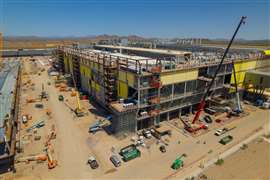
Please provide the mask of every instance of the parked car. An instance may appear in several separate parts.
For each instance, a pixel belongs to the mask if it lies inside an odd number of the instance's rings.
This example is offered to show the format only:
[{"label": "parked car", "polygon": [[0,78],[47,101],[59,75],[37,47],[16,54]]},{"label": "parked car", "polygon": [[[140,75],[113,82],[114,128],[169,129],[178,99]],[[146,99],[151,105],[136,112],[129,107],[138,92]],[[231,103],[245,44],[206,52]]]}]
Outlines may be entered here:
[{"label": "parked car", "polygon": [[92,169],[95,169],[99,167],[99,166],[95,158],[96,157],[90,156],[88,160],[88,163]]},{"label": "parked car", "polygon": [[117,156],[116,155],[112,155],[110,158],[111,162],[113,163],[115,167],[117,167],[121,166],[121,162]]},{"label": "parked car", "polygon": [[208,115],[204,116],[204,121],[207,123],[212,123],[213,122],[212,118]]},{"label": "parked car", "polygon": [[151,131],[149,130],[143,130],[142,133],[144,136],[144,137],[149,138],[153,137],[152,136]]},{"label": "parked car", "polygon": [[219,136],[226,133],[228,130],[227,128],[222,128],[224,129],[217,129],[215,133],[216,136]]},{"label": "parked car", "polygon": [[162,153],[165,153],[166,151],[166,147],[163,145],[162,144],[159,148]]}]

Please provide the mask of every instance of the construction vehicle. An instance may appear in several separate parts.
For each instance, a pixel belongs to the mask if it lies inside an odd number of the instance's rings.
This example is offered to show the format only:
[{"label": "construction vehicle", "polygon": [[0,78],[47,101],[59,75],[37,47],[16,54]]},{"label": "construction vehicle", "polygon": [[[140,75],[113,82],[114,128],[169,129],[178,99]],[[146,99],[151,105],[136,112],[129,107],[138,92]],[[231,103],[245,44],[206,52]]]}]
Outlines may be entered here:
[{"label": "construction vehicle", "polygon": [[63,95],[59,95],[58,98],[59,101],[64,101],[64,96]]},{"label": "construction vehicle", "polygon": [[138,157],[140,157],[141,153],[137,148],[136,145],[132,144],[128,146],[121,149],[119,154],[123,157],[123,161],[125,162],[129,161]]},{"label": "construction vehicle", "polygon": [[25,130],[28,132],[32,131],[34,129],[42,127],[45,125],[45,121],[44,120],[40,121],[29,128]]},{"label": "construction vehicle", "polygon": [[40,95],[39,95],[42,102],[42,99],[44,99],[48,100],[48,95],[46,91],[44,89],[44,85],[42,82],[42,90]]},{"label": "construction vehicle", "polygon": [[21,157],[17,159],[16,158],[16,163],[25,162],[25,163],[29,163],[31,161],[45,161],[47,160],[47,156],[44,154],[39,154],[37,155],[33,155],[29,156]]},{"label": "construction vehicle", "polygon": [[47,137],[45,144],[46,147],[50,145],[50,141],[56,138],[56,130],[54,125],[52,125],[51,130],[48,136]]},{"label": "construction vehicle", "polygon": [[48,160],[48,169],[52,169],[56,167],[57,165],[57,160],[54,159],[52,155],[53,148],[52,145],[48,145],[46,149],[47,156]]},{"label": "construction vehicle", "polygon": [[79,93],[78,91],[76,92],[77,106],[75,110],[75,114],[78,116],[76,117],[83,117],[85,113],[84,112],[83,108],[81,107]]},{"label": "construction vehicle", "polygon": [[102,130],[103,127],[109,125],[109,124],[108,120],[102,119],[101,119],[97,121],[90,126],[88,132],[90,133],[94,133],[100,130]]},{"label": "construction vehicle", "polygon": [[219,136],[224,134],[236,128],[236,126],[232,127],[228,128],[230,127],[225,127],[222,129],[217,129],[215,133],[216,136]]},{"label": "construction vehicle", "polygon": [[[207,129],[206,125],[201,123],[199,126],[194,127],[194,124],[200,117],[201,112],[205,110],[204,109],[206,104],[206,99],[210,93],[212,87],[215,81],[215,79],[217,75],[220,70],[226,56],[235,38],[235,37],[239,30],[241,26],[241,25],[245,23],[246,16],[242,16],[240,21],[229,43],[226,49],[218,66],[212,78],[210,83],[207,87],[206,91],[204,94],[198,107],[198,109],[193,119],[192,124],[188,123],[187,124],[184,120],[183,122],[186,130],[192,133],[197,131],[201,129]],[[236,82],[235,83],[237,86]]]},{"label": "construction vehicle", "polygon": [[185,156],[187,155],[183,154],[182,155],[176,158],[173,163],[171,167],[172,169],[176,170],[183,167],[184,165],[184,161],[182,159],[183,157],[187,157]]},{"label": "construction vehicle", "polygon": [[234,111],[237,113],[241,113],[243,110],[241,105],[239,92],[238,89],[236,74],[235,66],[234,65],[234,61],[232,62],[233,70],[234,83],[235,93],[235,99],[236,107]]},{"label": "construction vehicle", "polygon": [[73,82],[76,92],[76,94],[77,106],[74,111],[77,117],[83,117],[85,114],[84,110],[81,106],[80,101],[80,97],[78,89],[76,85],[75,79],[73,73],[72,74],[71,73]]},{"label": "construction vehicle", "polygon": [[93,169],[97,169],[99,166],[97,162],[97,161],[94,156],[90,156],[88,159],[88,161],[87,161],[91,168]]}]

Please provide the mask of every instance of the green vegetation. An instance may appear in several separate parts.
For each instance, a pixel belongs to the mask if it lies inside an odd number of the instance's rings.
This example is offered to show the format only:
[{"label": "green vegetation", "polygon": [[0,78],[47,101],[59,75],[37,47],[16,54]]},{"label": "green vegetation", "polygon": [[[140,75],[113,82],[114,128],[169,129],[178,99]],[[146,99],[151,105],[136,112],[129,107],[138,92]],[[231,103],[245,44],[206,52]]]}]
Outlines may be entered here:
[{"label": "green vegetation", "polygon": [[223,159],[219,159],[214,163],[217,165],[221,166],[224,162],[224,160]]},{"label": "green vegetation", "polygon": [[247,144],[243,144],[243,145],[239,148],[243,150],[249,147],[248,146]]}]

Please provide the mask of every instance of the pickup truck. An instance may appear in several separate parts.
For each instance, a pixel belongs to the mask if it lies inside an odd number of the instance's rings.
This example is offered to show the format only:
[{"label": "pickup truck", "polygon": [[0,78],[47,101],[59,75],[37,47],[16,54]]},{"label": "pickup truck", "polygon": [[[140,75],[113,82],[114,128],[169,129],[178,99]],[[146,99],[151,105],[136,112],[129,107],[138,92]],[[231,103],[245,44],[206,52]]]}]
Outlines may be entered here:
[{"label": "pickup truck", "polygon": [[224,129],[220,129],[216,130],[215,135],[218,136],[219,136],[226,133],[227,131],[228,133],[228,129],[226,128],[222,128]]},{"label": "pickup truck", "polygon": [[218,136],[225,134],[227,132],[232,130],[236,128],[235,126],[233,127],[225,127],[222,129],[218,129],[216,130],[215,135]]}]

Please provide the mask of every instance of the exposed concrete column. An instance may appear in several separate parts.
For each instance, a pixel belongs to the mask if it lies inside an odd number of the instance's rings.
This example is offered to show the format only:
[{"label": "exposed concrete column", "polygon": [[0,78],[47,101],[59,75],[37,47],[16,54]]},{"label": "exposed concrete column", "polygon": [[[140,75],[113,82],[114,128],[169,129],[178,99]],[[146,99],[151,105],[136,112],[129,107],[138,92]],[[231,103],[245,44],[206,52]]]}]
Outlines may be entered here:
[{"label": "exposed concrete column", "polygon": [[169,112],[165,113],[167,114],[167,121],[169,121]]}]

